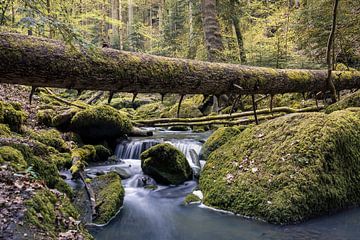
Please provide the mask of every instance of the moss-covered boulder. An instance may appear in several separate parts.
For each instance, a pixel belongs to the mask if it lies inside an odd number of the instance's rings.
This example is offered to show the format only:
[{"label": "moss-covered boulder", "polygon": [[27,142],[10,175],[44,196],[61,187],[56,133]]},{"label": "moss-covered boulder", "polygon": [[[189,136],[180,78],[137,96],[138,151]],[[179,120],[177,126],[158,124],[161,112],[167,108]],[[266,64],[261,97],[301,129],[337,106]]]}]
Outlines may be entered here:
[{"label": "moss-covered boulder", "polygon": [[49,127],[53,125],[52,119],[56,115],[54,110],[52,109],[47,109],[43,110],[39,110],[36,115],[37,120],[40,125],[44,125]]},{"label": "moss-covered boulder", "polygon": [[263,219],[273,223],[285,224],[297,222],[338,209],[360,203],[360,112],[352,111],[338,111],[328,115],[323,113],[294,114],[282,117],[245,130],[215,151],[210,155],[200,178],[200,187],[204,195],[204,203],[211,206],[244,215]]},{"label": "moss-covered boulder", "polygon": [[218,129],[207,139],[202,148],[202,153],[201,155],[204,160],[208,159],[210,153],[214,151],[230,140],[233,137],[239,134],[241,131],[239,128],[235,127],[223,127]]},{"label": "moss-covered boulder", "polygon": [[30,228],[31,232],[35,232],[33,238],[28,238],[31,239],[46,239],[39,236],[36,236],[36,232],[45,232],[48,237],[45,238],[47,239],[57,239],[59,233],[71,230],[79,231],[85,239],[92,239],[91,235],[80,225],[76,224],[76,219],[78,219],[79,215],[77,211],[70,201],[65,195],[53,192],[47,189],[43,189],[37,193],[25,202],[27,210],[25,214],[24,223],[21,228]]},{"label": "moss-covered boulder", "polygon": [[72,118],[71,123],[71,129],[80,135],[84,142],[100,142],[107,139],[114,139],[122,136],[130,132],[132,128],[132,124],[126,115],[120,112],[109,106],[96,106],[79,112]]},{"label": "moss-covered boulder", "polygon": [[14,103],[13,104],[0,101],[0,123],[7,124],[9,127],[11,131],[18,132],[20,131],[22,123],[24,122],[26,115],[21,109],[20,109],[18,104]]},{"label": "moss-covered boulder", "polygon": [[330,113],[335,111],[344,109],[352,107],[360,107],[360,90],[356,92],[345,97],[336,103],[331,105],[326,108],[326,113]]},{"label": "moss-covered boulder", "polygon": [[98,224],[104,224],[111,220],[112,216],[113,218],[119,210],[123,203],[125,192],[123,187],[121,183],[121,180],[118,174],[114,172],[112,172],[105,175],[99,176],[92,180],[91,185],[95,193],[97,208],[97,216],[94,221],[94,222]]},{"label": "moss-covered boulder", "polygon": [[141,154],[141,166],[144,173],[150,176],[155,179],[158,183],[167,184],[180,184],[192,177],[192,171],[189,164],[186,159],[185,155],[173,146],[167,143],[156,145],[150,148]]},{"label": "moss-covered boulder", "polygon": [[25,170],[27,166],[27,163],[24,158],[21,152],[20,151],[9,146],[4,146],[0,147],[0,164],[4,162],[8,162],[10,166],[11,166],[16,170],[18,171]]},{"label": "moss-covered boulder", "polygon": [[112,152],[108,148],[103,145],[95,145],[94,147],[96,152],[95,159],[93,160],[98,161],[106,161],[112,154]]}]

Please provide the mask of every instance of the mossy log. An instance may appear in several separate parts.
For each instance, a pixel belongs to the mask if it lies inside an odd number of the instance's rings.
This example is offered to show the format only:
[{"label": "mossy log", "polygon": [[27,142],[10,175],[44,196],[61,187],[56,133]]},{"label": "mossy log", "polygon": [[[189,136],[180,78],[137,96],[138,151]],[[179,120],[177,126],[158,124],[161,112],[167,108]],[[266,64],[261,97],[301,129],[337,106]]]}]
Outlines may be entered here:
[{"label": "mossy log", "polygon": [[[234,93],[243,95],[248,94],[277,94],[293,92],[310,92],[327,90],[327,71],[315,70],[276,69],[244,66],[232,64],[214,63],[163,57],[137,53],[133,53],[111,49],[96,49],[92,51],[71,47],[60,41],[10,33],[0,33],[0,82],[4,83],[30,85],[40,87],[70,88],[84,90],[102,90],[116,92],[153,93],[196,94],[210,94],[217,95]],[[332,78],[337,90],[360,88],[360,71],[345,71],[341,72],[333,71]]]},{"label": "mossy log", "polygon": [[[242,119],[234,121],[226,120],[215,120],[199,122],[190,122],[186,123],[180,122],[174,122],[155,124],[151,126],[155,127],[163,127],[184,126],[198,126],[217,125],[238,126],[241,128],[245,129],[247,125],[251,124],[255,122],[255,118],[251,118],[247,119]],[[257,118],[260,123],[262,121],[274,119],[285,115],[285,113],[277,113],[279,114],[259,116],[258,118]]]},{"label": "mossy log", "polygon": [[[141,120],[135,121],[135,124],[139,126],[157,127],[162,126],[177,126],[181,125],[186,126],[194,126],[205,125],[206,122],[210,123],[217,124],[217,122],[226,124],[235,125],[242,123],[243,120],[230,122],[229,120],[249,116],[255,115],[253,111],[246,111],[248,112],[235,113],[230,115],[228,114],[202,117],[198,118],[166,118],[147,120]],[[264,114],[283,113],[292,113],[311,112],[315,112],[320,110],[324,108],[324,106],[315,107],[309,107],[300,109],[296,109],[287,107],[280,107],[272,109],[272,111],[269,109],[262,109],[256,111],[258,115]],[[229,121],[217,121],[219,120],[227,120]]]}]

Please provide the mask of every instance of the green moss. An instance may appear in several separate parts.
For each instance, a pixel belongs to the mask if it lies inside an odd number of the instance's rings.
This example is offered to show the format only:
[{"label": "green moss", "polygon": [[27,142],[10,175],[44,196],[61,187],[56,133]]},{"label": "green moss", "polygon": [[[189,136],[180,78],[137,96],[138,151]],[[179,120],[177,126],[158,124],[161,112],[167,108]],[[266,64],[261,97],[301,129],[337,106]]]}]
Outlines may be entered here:
[{"label": "green moss", "polygon": [[192,194],[189,194],[185,197],[184,202],[186,204],[196,203],[201,202],[201,199],[197,196],[195,194],[191,193]]},{"label": "green moss", "polygon": [[39,110],[36,115],[38,123],[42,125],[44,125],[50,127],[53,125],[52,120],[55,115],[55,111],[51,109],[48,109],[44,110]]},{"label": "green moss", "polygon": [[74,132],[78,133],[85,142],[99,142],[103,140],[117,138],[122,136],[130,132],[132,128],[132,125],[129,119],[122,113],[109,106],[96,106],[79,112],[72,118],[71,123],[71,128]]},{"label": "green moss", "polygon": [[0,159],[3,161],[9,162],[10,166],[12,166],[15,170],[19,171],[24,170],[27,168],[27,163],[24,158],[21,152],[18,150],[8,146],[4,146],[0,147]]},{"label": "green moss", "polygon": [[105,161],[112,155],[110,150],[103,145],[96,145],[95,147],[94,145],[96,153],[95,160],[96,161]]},{"label": "green moss", "polygon": [[125,193],[123,186],[121,184],[121,179],[117,173],[111,172],[111,173],[94,178],[91,184],[94,190],[95,194],[97,207],[98,215],[95,220],[95,223],[100,224],[104,224],[108,222],[118,212],[120,208],[123,204],[123,201]]},{"label": "green moss", "polygon": [[167,184],[180,184],[192,177],[192,171],[188,163],[184,154],[170,144],[165,143],[163,144],[159,144],[150,148],[141,154],[141,166],[144,173],[154,178],[158,183]]},{"label": "green moss", "polygon": [[237,135],[242,131],[235,127],[223,127],[218,129],[207,139],[207,140],[203,146],[202,151],[202,157],[205,161],[209,157],[210,153],[214,151],[226,143],[232,138]]},{"label": "green moss", "polygon": [[[59,232],[68,231],[71,226],[64,221],[59,221],[59,218],[65,219],[68,222],[70,218],[77,219],[79,215],[76,210],[71,203],[69,199],[65,196],[58,196],[49,190],[45,189],[38,192],[29,200],[25,202],[27,209],[25,216],[25,221],[24,223],[47,232],[51,238],[56,238]],[[76,230],[76,225],[72,228]]]},{"label": "green moss", "polygon": [[86,145],[82,147],[72,150],[71,154],[71,158],[73,159],[77,159],[76,164],[73,165],[70,169],[70,170],[73,175],[78,173],[78,172],[83,170],[88,162],[94,161],[96,156],[96,150],[94,146],[90,145]]},{"label": "green moss", "polygon": [[330,113],[335,111],[344,109],[352,107],[360,107],[360,90],[356,92],[345,97],[336,103],[331,105],[326,108],[326,113]]},{"label": "green moss", "polygon": [[37,132],[31,131],[29,132],[31,137],[36,140],[42,143],[52,147],[61,152],[65,152],[70,150],[69,149],[67,145],[63,139],[60,133],[60,132],[55,129],[51,129],[49,130],[43,130],[35,131]]},{"label": "green moss", "polygon": [[156,118],[160,117],[161,113],[166,110],[166,107],[160,102],[154,102],[156,103],[152,103],[143,105],[136,109],[136,111],[138,118],[144,119],[149,118]]},{"label": "green moss", "polygon": [[[200,111],[199,106],[201,103],[198,97],[193,97],[184,100],[181,105],[179,117],[184,118],[188,118],[199,117],[203,116],[202,112]],[[178,105],[178,103],[175,103],[169,110],[162,113],[161,117],[171,118],[172,117],[177,117]]]},{"label": "green moss", "polygon": [[7,124],[0,124],[0,136],[3,137],[9,137],[11,136],[11,132],[10,129]]},{"label": "green moss", "polygon": [[[17,104],[13,104],[0,101],[0,123],[7,124],[9,127],[11,131],[18,132],[20,131],[22,123],[24,122],[26,115],[23,111],[19,110],[17,109],[19,109]],[[13,107],[15,106],[16,108]]]},{"label": "green moss", "polygon": [[297,222],[335,210],[360,203],[360,137],[360,112],[338,111],[328,115],[321,113],[295,114],[282,117],[245,130],[212,153],[207,162],[200,178],[200,187],[204,195],[204,203],[208,205],[248,216],[261,218],[271,222],[283,224]]}]

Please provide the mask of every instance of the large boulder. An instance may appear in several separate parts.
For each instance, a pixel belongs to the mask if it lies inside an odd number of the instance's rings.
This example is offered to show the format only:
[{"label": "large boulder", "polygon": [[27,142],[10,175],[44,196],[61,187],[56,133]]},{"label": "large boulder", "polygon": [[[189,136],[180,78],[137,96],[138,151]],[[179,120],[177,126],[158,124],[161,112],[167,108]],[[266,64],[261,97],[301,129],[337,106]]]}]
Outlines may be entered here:
[{"label": "large boulder", "polygon": [[132,125],[130,121],[126,115],[115,109],[109,106],[98,106],[86,109],[79,112],[72,118],[71,123],[71,129],[80,135],[84,142],[100,142],[104,140],[117,138],[123,136],[131,131]]},{"label": "large boulder", "polygon": [[247,129],[216,150],[210,155],[200,178],[200,187],[204,194],[204,203],[210,206],[234,212],[242,215],[264,219],[272,223],[285,224],[299,222],[309,218],[360,203],[360,111],[352,110],[338,111],[327,115],[323,113],[308,113],[288,115]]},{"label": "large boulder", "polygon": [[210,153],[214,151],[230,140],[233,137],[239,134],[241,131],[239,128],[235,127],[223,127],[218,129],[207,139],[202,148],[202,159],[207,160],[210,154]]},{"label": "large boulder", "polygon": [[112,172],[105,175],[98,176],[92,180],[91,185],[95,193],[97,208],[97,216],[94,221],[95,223],[100,224],[104,224],[110,221],[116,214],[119,210],[123,204],[125,193],[124,189],[121,183],[121,180],[118,174],[114,172]]},{"label": "large boulder", "polygon": [[141,166],[144,173],[150,176],[155,179],[158,183],[165,184],[172,184],[176,185],[184,182],[192,177],[192,171],[189,164],[186,159],[185,155],[169,143],[164,143],[153,146],[141,154]]}]

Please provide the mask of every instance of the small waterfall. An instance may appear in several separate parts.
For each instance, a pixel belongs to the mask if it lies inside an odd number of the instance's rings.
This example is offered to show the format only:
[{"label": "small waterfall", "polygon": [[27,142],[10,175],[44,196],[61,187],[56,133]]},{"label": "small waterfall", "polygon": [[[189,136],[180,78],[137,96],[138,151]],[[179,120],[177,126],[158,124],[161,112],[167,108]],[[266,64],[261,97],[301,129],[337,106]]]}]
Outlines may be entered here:
[{"label": "small waterfall", "polygon": [[143,140],[125,141],[119,144],[116,148],[115,155],[116,153],[117,158],[122,159],[134,159],[139,160],[142,152],[159,143],[160,143],[160,141],[152,139],[146,139],[148,140]]},{"label": "small waterfall", "polygon": [[176,139],[168,140],[164,141],[163,139],[144,139],[146,140],[141,140],[125,141],[119,144],[116,149],[115,153],[118,159],[130,159],[139,160],[141,153],[153,146],[157,144],[165,142],[171,144],[181,151],[186,157],[190,165],[194,170],[195,174],[199,173],[201,168],[199,159],[199,155],[202,147],[200,142],[195,141],[188,139]]}]

